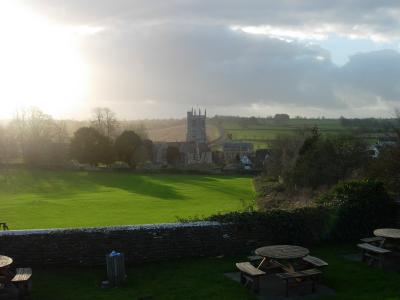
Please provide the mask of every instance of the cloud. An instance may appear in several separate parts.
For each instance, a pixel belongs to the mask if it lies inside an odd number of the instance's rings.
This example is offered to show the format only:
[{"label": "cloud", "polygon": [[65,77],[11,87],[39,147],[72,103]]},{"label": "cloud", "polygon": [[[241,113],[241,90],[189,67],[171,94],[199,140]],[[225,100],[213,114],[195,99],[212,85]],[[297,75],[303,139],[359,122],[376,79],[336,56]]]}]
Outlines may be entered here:
[{"label": "cloud", "polygon": [[257,29],[264,32],[266,27],[276,31],[296,31],[305,34],[311,30],[313,34],[318,36],[333,32],[353,38],[368,38],[378,41],[386,41],[398,38],[400,33],[400,7],[398,1],[394,0],[385,1],[363,0],[341,0],[335,1],[311,0],[287,0],[281,1],[267,0],[251,0],[247,1],[235,0],[222,0],[218,1],[208,0],[172,0],[168,1],[124,0],[70,0],[66,1],[38,0],[30,0],[28,4],[33,8],[59,21],[70,23],[104,23],[112,24],[126,21],[132,23],[167,23],[192,24],[226,25]]},{"label": "cloud", "polygon": [[229,113],[264,114],[271,108],[287,109],[300,114],[315,113],[337,115],[345,113],[356,115],[361,112],[367,115],[391,109],[399,103],[400,54],[396,51],[377,51],[357,54],[349,58],[349,62],[341,67],[334,64],[328,51],[310,42],[328,38],[331,33],[353,39],[367,39],[379,43],[398,41],[400,34],[400,7],[396,1],[376,1],[368,0],[346,1],[290,1],[242,1],[234,0],[214,1],[208,0],[190,1],[178,0],[158,2],[122,0],[63,1],[31,0],[29,4],[31,8],[57,22],[80,29],[85,35],[81,45],[81,50],[90,66],[92,76],[90,97],[93,104],[105,103],[128,117],[182,115],[182,111],[194,105],[205,106],[222,115],[229,106]]},{"label": "cloud", "polygon": [[342,85],[349,89],[352,89],[355,93],[363,91],[376,97],[380,97],[388,101],[400,101],[400,56],[399,52],[391,50],[384,50],[367,53],[362,53],[352,56],[349,62],[342,68],[340,73],[341,77],[338,79]]},{"label": "cloud", "polygon": [[[132,100],[132,94],[137,98],[165,99],[164,101],[172,102],[209,105],[215,103],[223,105],[262,101],[290,103],[297,102],[318,105],[321,95],[328,101],[327,105],[337,105],[325,76],[335,67],[329,61],[329,53],[316,47],[309,47],[296,43],[290,43],[266,37],[255,37],[233,31],[228,28],[211,26],[193,26],[183,28],[163,25],[163,26],[142,27],[138,30],[133,30],[128,34],[97,35],[88,47],[87,57],[93,60],[93,64],[101,65],[96,72],[105,82],[96,86],[96,98],[113,96],[116,84],[122,93],[117,97],[124,101]],[[326,58],[327,62],[321,61],[321,58]]]}]

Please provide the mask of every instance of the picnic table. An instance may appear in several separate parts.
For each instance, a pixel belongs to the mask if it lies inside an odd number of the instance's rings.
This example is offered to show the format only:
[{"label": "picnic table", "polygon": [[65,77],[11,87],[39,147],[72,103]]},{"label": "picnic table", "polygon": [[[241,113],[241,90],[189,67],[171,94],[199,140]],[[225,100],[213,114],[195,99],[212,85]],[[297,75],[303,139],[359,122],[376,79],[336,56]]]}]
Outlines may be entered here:
[{"label": "picnic table", "polygon": [[12,276],[9,270],[9,266],[13,263],[13,259],[7,256],[0,255],[0,280],[0,288],[4,288],[7,281],[11,280]]},{"label": "picnic table", "polygon": [[[263,258],[257,268],[249,262],[244,262],[236,263],[236,267],[240,270],[241,282],[246,284],[249,282],[247,278],[252,281],[255,292],[259,291],[260,277],[267,275],[266,271],[276,268],[284,269],[284,273],[275,273],[276,276],[286,282],[286,296],[288,296],[290,284],[296,284],[311,280],[312,286],[312,292],[315,292],[315,286],[322,273],[321,268],[328,265],[327,263],[320,259],[315,257],[309,256],[309,250],[303,247],[292,245],[275,245],[271,246],[267,246],[255,249],[255,253],[258,258]],[[304,269],[304,267],[311,266],[313,267],[309,269]],[[294,270],[296,265],[298,270]]]},{"label": "picnic table", "polygon": [[400,239],[400,229],[388,228],[380,228],[382,229],[377,229],[373,232],[375,236],[380,237],[392,239]]},{"label": "picnic table", "polygon": [[380,243],[380,247],[388,248],[389,249],[393,251],[398,252],[400,251],[400,229],[390,228],[379,228],[381,229],[377,229],[373,232],[376,237],[382,238],[382,242]]},{"label": "picnic table", "polygon": [[8,256],[0,255],[0,299],[29,299],[30,287],[30,278],[32,274],[32,268],[18,268],[11,270],[11,266],[14,260]]},{"label": "picnic table", "polygon": [[[275,264],[279,262],[279,264],[285,271],[290,272],[294,272],[293,261],[303,258],[309,254],[309,249],[300,246],[290,245],[274,245],[272,246],[267,246],[256,249],[254,253],[264,258],[258,266],[258,270],[265,265],[271,263],[271,260],[273,260]],[[281,262],[284,261],[284,263]]]},{"label": "picnic table", "polygon": [[13,259],[7,256],[0,255],[0,268],[4,268],[7,267],[13,263]]}]

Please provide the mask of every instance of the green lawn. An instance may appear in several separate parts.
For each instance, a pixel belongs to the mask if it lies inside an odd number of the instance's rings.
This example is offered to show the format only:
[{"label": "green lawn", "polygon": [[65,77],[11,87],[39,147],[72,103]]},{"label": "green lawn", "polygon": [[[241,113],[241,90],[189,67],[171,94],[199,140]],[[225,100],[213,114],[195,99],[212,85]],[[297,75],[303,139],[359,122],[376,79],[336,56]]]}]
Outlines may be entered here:
[{"label": "green lawn", "polygon": [[58,269],[34,270],[32,299],[51,300],[95,300],[135,300],[152,296],[154,300],[172,300],[176,299],[189,300],[240,300],[244,299],[257,300],[249,292],[240,285],[226,278],[223,273],[232,271],[234,265],[232,259],[205,258],[193,260],[185,260],[177,262],[166,262],[158,264],[148,264],[127,269],[128,280],[123,288],[102,290],[99,286],[101,281],[105,279],[104,269]]},{"label": "green lawn", "polygon": [[255,195],[251,177],[225,176],[179,175],[142,175],[129,173],[105,172],[40,171],[36,170],[14,170],[0,173],[0,219],[8,223],[11,229],[96,226],[173,222],[180,218],[185,218],[197,216],[208,216],[215,213],[232,211],[241,209],[253,201]]},{"label": "green lawn", "polygon": [[[104,270],[100,269],[50,269],[42,270],[34,269],[33,299],[85,300],[96,299],[128,300],[151,296],[156,300],[177,299],[209,299],[233,299],[254,300],[256,299],[247,289],[225,277],[222,273],[234,271],[234,262],[244,258],[202,258],[191,260],[186,260],[156,264],[148,264],[128,269],[128,280],[124,287],[116,289],[105,290],[99,289],[99,283],[105,276]],[[389,300],[400,299],[400,274],[386,271],[357,262],[346,260],[343,255],[357,252],[357,248],[344,246],[326,246],[326,247],[311,249],[313,254],[327,261],[329,265],[324,274],[324,284],[335,290],[336,296],[318,298],[319,300],[350,299],[384,299]]]},{"label": "green lawn", "polygon": [[371,267],[361,262],[355,261],[351,261],[345,258],[346,254],[359,253],[359,249],[354,246],[337,246],[331,245],[317,249],[313,254],[326,260],[329,264],[324,277],[328,286],[336,290],[337,295],[334,297],[323,297],[318,300],[342,299],[347,300],[357,299],[376,300],[376,299],[389,300],[400,299],[400,274],[397,272],[389,272],[376,267]]}]

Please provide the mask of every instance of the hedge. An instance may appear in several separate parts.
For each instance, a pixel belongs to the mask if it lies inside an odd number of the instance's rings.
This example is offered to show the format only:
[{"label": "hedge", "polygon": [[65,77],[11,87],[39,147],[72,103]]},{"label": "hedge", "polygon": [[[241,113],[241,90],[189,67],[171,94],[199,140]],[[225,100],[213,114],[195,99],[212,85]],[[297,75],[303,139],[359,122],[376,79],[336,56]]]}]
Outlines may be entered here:
[{"label": "hedge", "polygon": [[249,227],[254,230],[260,230],[265,233],[265,237],[272,243],[310,244],[325,241],[355,241],[362,237],[371,236],[375,228],[392,227],[396,224],[398,208],[394,201],[390,198],[382,183],[369,180],[362,180],[349,182],[339,183],[317,201],[319,205],[315,207],[309,207],[290,210],[282,210],[276,209],[263,212],[256,211],[244,212],[236,212],[214,215],[205,219],[225,223],[232,223],[238,226]]},{"label": "hedge", "polygon": [[235,212],[211,216],[206,220],[217,221],[223,223],[233,223],[245,227],[251,227],[251,229],[260,231],[265,233],[266,239],[272,243],[283,244],[281,243],[302,244],[311,244],[316,243],[326,238],[329,229],[326,221],[330,214],[330,209],[323,207],[309,207],[290,210],[272,210],[265,212]]},{"label": "hedge", "polygon": [[398,207],[386,191],[382,182],[371,180],[363,180],[359,181],[341,182],[330,191],[317,200],[321,205],[332,208],[332,214],[330,217],[330,238],[336,240],[353,240],[372,235],[374,229],[379,228],[392,227],[396,226]]}]

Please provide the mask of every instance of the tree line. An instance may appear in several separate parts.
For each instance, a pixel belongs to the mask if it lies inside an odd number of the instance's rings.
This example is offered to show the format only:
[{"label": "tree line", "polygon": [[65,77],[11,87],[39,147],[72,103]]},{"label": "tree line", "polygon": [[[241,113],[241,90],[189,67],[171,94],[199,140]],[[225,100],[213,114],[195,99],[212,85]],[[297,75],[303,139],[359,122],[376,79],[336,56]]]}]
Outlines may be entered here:
[{"label": "tree line", "polygon": [[114,112],[107,108],[96,108],[87,126],[83,126],[75,131],[72,138],[68,132],[66,122],[57,120],[35,108],[30,109],[18,111],[13,119],[5,126],[0,126],[0,164],[23,163],[30,166],[63,166],[69,160],[73,159],[81,163],[93,165],[109,165],[116,161],[124,162],[133,168],[139,164],[151,160],[153,151],[153,142],[147,138],[146,130],[142,125],[133,129],[126,125],[122,127]]},{"label": "tree line", "polygon": [[339,182],[351,179],[376,179],[382,181],[390,194],[400,198],[400,114],[393,122],[390,131],[393,135],[395,142],[382,148],[376,158],[368,150],[369,146],[363,139],[353,133],[343,134],[322,135],[317,127],[300,132],[295,135],[281,135],[270,144],[270,155],[265,164],[265,174],[272,179],[279,180],[286,190],[293,191],[305,189],[311,189],[316,190],[320,188],[333,186]]}]

